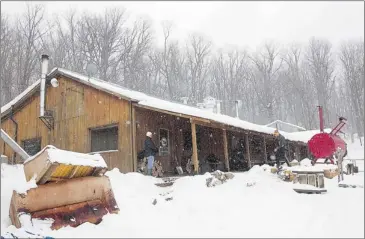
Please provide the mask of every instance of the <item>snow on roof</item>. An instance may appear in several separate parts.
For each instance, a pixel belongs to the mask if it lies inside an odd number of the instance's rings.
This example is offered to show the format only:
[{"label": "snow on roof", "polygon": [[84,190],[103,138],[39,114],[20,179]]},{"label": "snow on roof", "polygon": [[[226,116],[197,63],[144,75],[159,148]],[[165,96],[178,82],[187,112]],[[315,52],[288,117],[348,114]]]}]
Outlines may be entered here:
[{"label": "snow on roof", "polygon": [[300,126],[296,125],[286,122],[285,122],[281,120],[276,120],[264,126],[271,127],[276,127],[273,125],[277,123],[287,125],[298,129],[304,131],[306,131],[306,129]]},{"label": "snow on roof", "polygon": [[131,90],[115,84],[86,76],[81,74],[60,68],[53,70],[49,75],[53,75],[53,72],[57,72],[64,75],[83,82],[94,87],[104,90],[114,95],[133,100],[138,102],[139,105],[146,106],[153,108],[186,115],[193,116],[210,120],[228,125],[244,129],[264,133],[271,134],[274,132],[274,128],[267,127],[260,125],[255,124],[235,118],[226,115],[218,114],[211,112],[205,111],[198,108],[157,98],[138,91]]},{"label": "snow on roof", "polygon": [[51,163],[55,162],[62,164],[71,165],[76,165],[96,167],[102,167],[106,168],[107,166],[104,160],[100,154],[92,154],[94,155],[88,154],[80,153],[69,151],[59,149],[51,145],[48,145],[35,155],[27,159],[24,163],[24,164],[30,162],[45,151],[47,151],[48,155],[48,159]]},{"label": "snow on roof", "polygon": [[104,91],[113,95],[132,100],[134,100],[138,101],[146,98],[147,96],[146,94],[138,91],[131,90],[116,84],[91,77],[86,76],[79,73],[74,72],[61,68],[54,68],[48,75],[51,77],[55,75],[60,74],[62,75],[81,82],[85,84]]},{"label": "snow on roof", "polygon": [[1,114],[11,109],[11,107],[15,104],[20,101],[31,92],[38,87],[40,83],[40,79],[39,79],[27,88],[21,93],[12,100],[3,106],[1,108]]},{"label": "snow on roof", "polygon": [[[48,75],[48,77],[53,77],[59,74],[90,86],[101,90],[116,96],[130,100],[135,101],[140,105],[175,113],[206,119],[227,125],[235,127],[267,134],[272,134],[275,130],[272,128],[252,123],[225,115],[224,115],[202,110],[198,108],[157,98],[138,91],[131,90],[115,84],[67,70],[60,68],[54,68]],[[2,114],[14,104],[25,96],[41,82],[39,80],[13,100],[1,108]],[[309,141],[304,139],[298,135],[281,131],[282,133],[288,140],[305,142]]]},{"label": "snow on roof", "polygon": [[[285,133],[284,135],[294,141],[297,141],[308,142],[315,134],[320,133],[320,130],[306,130],[308,131],[295,132],[289,133]],[[325,131],[323,132],[330,133],[332,129],[328,128],[323,130]]]}]

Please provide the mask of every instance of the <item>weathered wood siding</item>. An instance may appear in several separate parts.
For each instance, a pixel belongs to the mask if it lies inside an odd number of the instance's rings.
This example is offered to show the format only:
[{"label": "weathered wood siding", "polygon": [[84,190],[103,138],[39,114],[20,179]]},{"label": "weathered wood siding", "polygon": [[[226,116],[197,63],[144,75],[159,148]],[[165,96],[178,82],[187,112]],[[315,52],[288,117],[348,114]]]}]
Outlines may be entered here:
[{"label": "weathered wood siding", "polygon": [[198,136],[200,139],[200,150],[198,150],[198,154],[199,158],[200,161],[204,160],[211,154],[215,155],[219,159],[221,163],[224,163],[224,155],[223,134],[223,130],[218,128],[214,128],[202,126],[197,126],[199,134]]},{"label": "weathered wood siding", "polygon": [[164,171],[169,172],[173,172],[175,167],[179,165],[181,161],[183,148],[183,138],[182,133],[187,130],[190,130],[190,124],[188,119],[170,115],[150,110],[140,108],[136,106],[136,148],[137,152],[144,149],[144,141],[146,137],[146,132],[150,131],[154,134],[152,139],[156,146],[159,147],[159,132],[160,128],[167,129],[169,132],[169,143],[170,151],[169,155],[164,156],[156,155],[155,159],[161,161]]},{"label": "weathered wood siding", "polygon": [[[153,134],[153,140],[157,147],[159,146],[159,129],[161,128],[169,130],[170,155],[164,156],[156,155],[155,159],[161,161],[164,171],[172,173],[176,166],[181,166],[185,169],[188,158],[192,158],[192,149],[188,150],[184,149],[184,133],[191,135],[191,128],[190,119],[166,114],[154,111],[136,107],[136,147],[138,152],[144,148],[144,141],[146,137],[146,132],[151,131]],[[214,154],[224,163],[223,133],[222,129],[208,127],[200,125],[195,126],[197,130],[198,148],[198,158],[201,163],[210,154]]]},{"label": "weathered wood siding", "polygon": [[[133,171],[131,132],[131,105],[129,101],[121,99],[75,81],[64,78],[59,78],[59,85],[57,88],[47,87],[46,102],[46,109],[54,111],[54,129],[50,131],[48,129],[39,118],[39,92],[30,98],[25,106],[15,113],[14,118],[18,125],[18,143],[21,145],[22,140],[38,137],[41,137],[42,148],[47,145],[51,144],[59,148],[79,152],[87,153],[91,151],[90,139],[90,128],[100,127],[112,124],[118,124],[118,151],[105,153],[102,154],[110,168],[118,167],[122,172]],[[15,127],[11,119],[7,119],[0,125],[10,136],[14,137]],[[7,146],[5,146],[5,155],[11,158],[13,151]],[[1,148],[4,149],[3,143]]]}]

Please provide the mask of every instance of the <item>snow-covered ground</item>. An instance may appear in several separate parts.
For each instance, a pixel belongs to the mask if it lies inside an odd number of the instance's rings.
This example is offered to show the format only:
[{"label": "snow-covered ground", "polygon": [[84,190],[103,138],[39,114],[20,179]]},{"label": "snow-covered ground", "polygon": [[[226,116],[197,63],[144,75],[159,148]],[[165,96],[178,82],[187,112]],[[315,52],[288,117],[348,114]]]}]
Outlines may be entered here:
[{"label": "snow-covered ground", "polygon": [[363,138],[362,136],[361,141],[357,138],[354,142],[347,142],[348,156],[347,154],[346,158],[351,159],[364,159],[364,136]]},{"label": "snow-covered ground", "polygon": [[[171,187],[161,188],[154,184],[163,180],[135,173],[122,174],[116,169],[108,172],[120,211],[119,215],[106,215],[101,223],[97,225],[86,223],[76,228],[63,228],[57,231],[52,231],[38,221],[26,228],[17,229],[10,225],[8,214],[12,189],[23,190],[19,184],[24,183],[23,169],[21,165],[12,166],[3,164],[1,170],[1,235],[6,236],[10,232],[20,237],[33,237],[26,230],[33,233],[57,238],[76,237],[102,238],[109,237],[260,237],[341,237],[346,238],[353,237],[364,238],[364,188],[340,188],[337,184],[337,177],[331,180],[325,179],[325,187],[328,193],[316,195],[300,194],[294,192],[292,183],[282,181],[268,170],[268,166],[255,166],[247,173],[236,173],[234,178],[221,185],[208,188],[205,183],[209,174],[199,176],[179,178]],[[363,186],[364,182],[363,164],[358,163],[362,172],[354,175],[344,175],[346,179]],[[363,158],[363,145],[362,150],[356,147],[357,158]],[[153,204],[156,198],[157,204]]]}]

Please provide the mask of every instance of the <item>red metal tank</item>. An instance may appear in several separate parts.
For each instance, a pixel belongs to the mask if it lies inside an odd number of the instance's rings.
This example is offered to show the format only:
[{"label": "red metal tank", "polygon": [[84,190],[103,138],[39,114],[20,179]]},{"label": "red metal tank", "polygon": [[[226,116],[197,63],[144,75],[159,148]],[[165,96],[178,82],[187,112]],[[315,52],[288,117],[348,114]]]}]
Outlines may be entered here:
[{"label": "red metal tank", "polygon": [[327,133],[318,133],[313,136],[308,142],[308,146],[311,153],[315,158],[315,159],[322,158],[330,158],[335,153],[337,148],[339,147],[346,152],[346,148],[347,148],[346,144],[339,136]]}]

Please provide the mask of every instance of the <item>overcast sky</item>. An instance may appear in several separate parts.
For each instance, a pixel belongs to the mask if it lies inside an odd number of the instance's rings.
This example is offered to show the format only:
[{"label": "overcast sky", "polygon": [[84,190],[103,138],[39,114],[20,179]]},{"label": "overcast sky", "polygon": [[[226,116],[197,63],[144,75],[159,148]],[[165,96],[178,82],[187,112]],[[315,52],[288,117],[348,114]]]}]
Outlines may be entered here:
[{"label": "overcast sky", "polygon": [[[364,37],[364,2],[314,2],[215,2],[198,2],[194,1],[186,2],[102,2],[88,1],[52,2],[41,2],[46,5],[47,13],[51,16],[57,13],[64,13],[71,8],[75,8],[81,11],[101,12],[104,8],[114,6],[125,7],[132,19],[140,16],[144,17],[148,16],[152,21],[158,38],[162,36],[161,21],[169,20],[174,22],[173,37],[184,40],[189,33],[198,32],[202,33],[218,47],[236,46],[243,47],[249,47],[253,49],[263,41],[273,39],[279,43],[285,44],[292,41],[306,43],[311,36],[328,38],[336,47],[342,40]],[[24,11],[26,2],[1,2],[1,11],[10,15]]]}]

